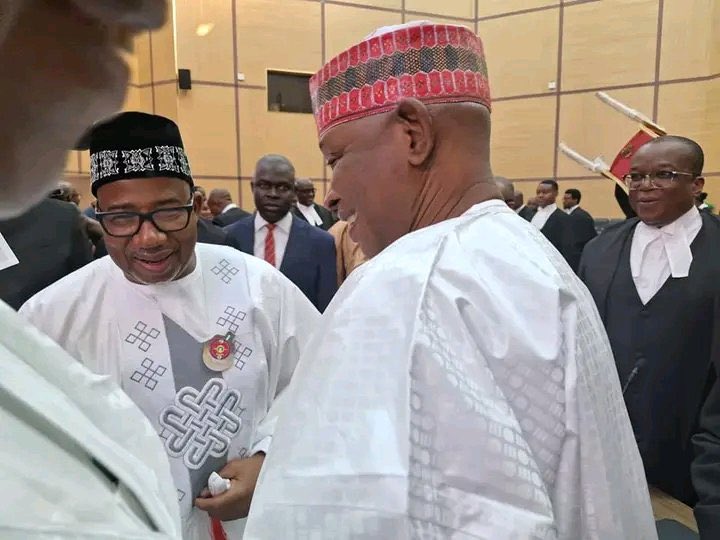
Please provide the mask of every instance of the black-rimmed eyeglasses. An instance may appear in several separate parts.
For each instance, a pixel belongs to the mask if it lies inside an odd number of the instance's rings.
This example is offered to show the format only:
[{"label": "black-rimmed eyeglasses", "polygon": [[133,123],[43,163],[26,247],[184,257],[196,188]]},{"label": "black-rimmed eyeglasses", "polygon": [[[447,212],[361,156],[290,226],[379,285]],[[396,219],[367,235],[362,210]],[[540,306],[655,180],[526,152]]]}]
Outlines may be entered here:
[{"label": "black-rimmed eyeglasses", "polygon": [[156,229],[165,233],[176,232],[184,229],[188,226],[193,208],[193,202],[183,206],[157,209],[146,213],[128,211],[110,212],[96,212],[96,217],[107,234],[114,237],[131,237],[138,233],[144,221],[150,221]]},{"label": "black-rimmed eyeglasses", "polygon": [[659,171],[648,174],[636,173],[630,173],[623,176],[623,180],[630,190],[636,190],[643,186],[647,180],[651,188],[663,189],[668,188],[677,180],[679,176],[687,176],[695,178],[699,175],[691,173],[672,171]]}]

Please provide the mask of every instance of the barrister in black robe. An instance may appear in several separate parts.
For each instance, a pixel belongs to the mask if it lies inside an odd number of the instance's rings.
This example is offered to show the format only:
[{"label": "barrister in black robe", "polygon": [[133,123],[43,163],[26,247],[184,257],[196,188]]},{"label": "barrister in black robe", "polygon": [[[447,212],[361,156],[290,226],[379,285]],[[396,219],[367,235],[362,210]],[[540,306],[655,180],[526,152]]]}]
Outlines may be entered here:
[{"label": "barrister in black robe", "polygon": [[[713,346],[719,341],[720,304],[720,220],[710,215],[697,213],[692,194],[702,188],[702,149],[690,140],[676,137],[660,137],[643,146],[633,157],[630,179],[630,202],[638,216],[612,226],[586,246],[578,272],[595,300],[609,337],[629,414],[644,463],[648,482],[689,505],[717,493],[720,488],[720,453],[715,446],[714,481],[696,494],[692,486],[690,469],[694,454],[691,438],[698,429],[700,411],[710,388],[716,380],[716,370],[712,363]],[[648,231],[658,237],[653,253],[663,255],[666,260],[649,258],[651,243],[645,243],[633,275],[632,254]],[[686,255],[669,255],[668,251],[678,253],[677,244],[670,250],[665,234],[684,241]]]},{"label": "barrister in black robe", "polygon": [[558,185],[554,180],[544,180],[538,186],[536,192],[536,200],[539,206],[537,211],[530,220],[532,224],[536,226],[565,259],[573,270],[577,270],[581,252],[577,248],[571,219],[567,214],[557,207]]},{"label": "barrister in black robe", "polygon": [[581,201],[582,193],[575,188],[566,190],[563,200],[563,208],[570,217],[572,222],[573,232],[578,253],[582,253],[585,246],[588,242],[597,236],[594,220],[586,210],[579,206]]}]

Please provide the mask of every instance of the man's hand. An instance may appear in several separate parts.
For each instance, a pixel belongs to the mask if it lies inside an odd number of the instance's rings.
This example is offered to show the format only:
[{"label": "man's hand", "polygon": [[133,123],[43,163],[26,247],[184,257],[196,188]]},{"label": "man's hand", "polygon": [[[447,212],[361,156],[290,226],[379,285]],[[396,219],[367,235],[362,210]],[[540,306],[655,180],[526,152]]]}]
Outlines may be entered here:
[{"label": "man's hand", "polygon": [[249,458],[232,460],[217,474],[230,480],[230,488],[219,496],[212,497],[206,488],[195,501],[196,507],[207,512],[212,517],[224,521],[234,520],[247,517],[260,470],[265,456],[263,452]]}]

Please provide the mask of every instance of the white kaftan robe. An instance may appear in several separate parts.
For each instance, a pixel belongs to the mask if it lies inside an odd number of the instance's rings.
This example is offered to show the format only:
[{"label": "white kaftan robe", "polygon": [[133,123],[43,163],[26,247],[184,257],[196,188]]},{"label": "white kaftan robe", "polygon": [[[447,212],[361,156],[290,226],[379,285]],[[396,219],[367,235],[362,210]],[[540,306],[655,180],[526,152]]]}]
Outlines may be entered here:
[{"label": "white kaftan robe", "polygon": [[[144,286],[130,282],[108,256],[71,274],[33,297],[21,309],[21,313],[95,373],[107,375],[121,386],[152,422],[169,456],[183,523],[183,537],[190,540],[212,538],[209,515],[193,506],[194,500],[207,485],[208,476],[231,460],[268,450],[274,425],[266,414],[276,395],[289,383],[303,342],[319,320],[319,313],[292,283],[265,262],[225,246],[198,244],[195,249],[197,262],[194,272],[176,281]],[[209,370],[202,361],[203,344],[217,335],[225,335],[228,331],[233,333],[234,347],[231,367],[222,373]],[[245,519],[222,524],[229,539],[241,539]]]},{"label": "white kaftan robe", "polygon": [[8,306],[0,301],[0,488],[0,538],[7,540],[73,539],[176,540],[180,538],[180,519],[175,490],[166,457],[159,439],[141,411],[112,381],[92,373],[73,359],[55,343],[32,327]]},{"label": "white kaftan robe", "polygon": [[475,205],[463,216],[417,231],[399,240],[350,276],[326,311],[319,331],[312,337],[288,390],[277,404],[279,417],[272,447],[264,465],[248,519],[245,539],[487,539],[642,540],[656,537],[643,468],[623,401],[609,343],[591,296],[560,255],[535,228],[497,200]]}]

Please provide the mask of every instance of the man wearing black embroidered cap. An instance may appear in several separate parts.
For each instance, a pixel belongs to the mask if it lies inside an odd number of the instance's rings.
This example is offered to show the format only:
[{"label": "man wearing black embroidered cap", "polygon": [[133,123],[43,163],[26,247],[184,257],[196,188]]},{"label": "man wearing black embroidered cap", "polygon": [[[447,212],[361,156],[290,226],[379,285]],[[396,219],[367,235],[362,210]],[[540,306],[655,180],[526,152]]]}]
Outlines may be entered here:
[{"label": "man wearing black embroidered cap", "polygon": [[[97,217],[104,228],[108,255],[42,291],[26,303],[20,312],[92,371],[115,379],[152,422],[166,448],[181,508],[184,538],[241,537],[255,482],[271,439],[274,423],[266,414],[276,395],[288,384],[303,342],[320,316],[303,294],[279,272],[263,262],[226,246],[198,244],[196,224],[202,201],[193,188],[193,179],[177,125],[164,117],[130,111],[94,127],[90,135],[92,190],[98,199]],[[206,488],[212,472],[231,480],[229,491],[211,498]]]},{"label": "man wearing black embroidered cap", "polygon": [[192,272],[195,266],[194,248],[197,238],[197,221],[202,203],[201,197],[194,193],[192,177],[178,128],[172,121],[159,116],[130,111],[98,126],[92,131],[90,143],[92,190],[98,201],[96,216],[105,231],[105,241],[108,252],[130,281],[147,284],[169,281],[181,278]]}]

